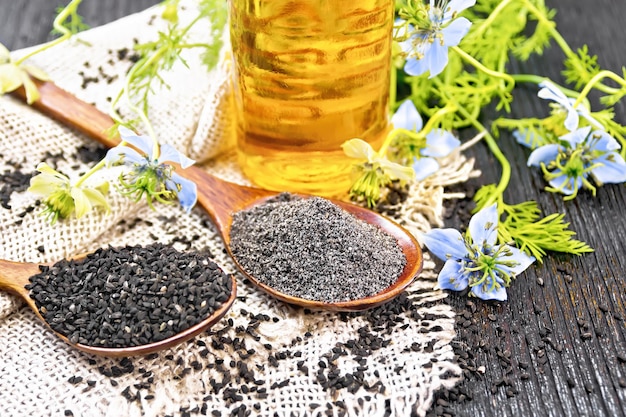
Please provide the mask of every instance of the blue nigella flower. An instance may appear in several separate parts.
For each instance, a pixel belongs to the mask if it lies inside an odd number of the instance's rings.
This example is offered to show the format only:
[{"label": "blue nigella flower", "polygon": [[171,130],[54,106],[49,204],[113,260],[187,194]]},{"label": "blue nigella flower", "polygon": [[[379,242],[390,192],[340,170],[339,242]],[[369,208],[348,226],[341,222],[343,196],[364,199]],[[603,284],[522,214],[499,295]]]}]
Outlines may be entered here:
[{"label": "blue nigella flower", "polygon": [[[420,158],[414,158],[413,169],[416,175],[416,179],[422,180],[436,172],[439,168],[439,165],[435,158],[447,156],[462,143],[450,132],[440,129],[435,129],[426,134],[426,146],[420,150]],[[412,100],[405,100],[399,107],[390,120],[394,127],[416,132],[422,131],[423,126],[423,121]]]},{"label": "blue nigella flower", "polygon": [[567,114],[564,124],[567,129],[571,132],[578,128],[579,124],[579,116],[581,116],[588,120],[590,124],[600,130],[604,130],[601,124],[591,116],[588,110],[584,105],[580,104],[575,108],[574,107],[576,100],[572,98],[568,98],[556,85],[548,81],[544,81],[539,84],[541,88],[538,93],[539,97],[544,99],[553,101],[559,105]]},{"label": "blue nigella flower", "polygon": [[493,299],[503,301],[507,299],[506,287],[510,285],[511,280],[526,269],[534,262],[535,258],[527,255],[515,247],[497,244],[498,213],[496,203],[481,210],[472,217],[465,235],[454,229],[434,229],[423,235],[422,240],[430,252],[446,262],[438,275],[438,283],[440,288],[458,291],[464,290],[470,286],[470,295],[486,300]]},{"label": "blue nigella flower", "polygon": [[398,22],[400,27],[394,37],[399,40],[399,46],[407,57],[404,70],[407,74],[417,76],[430,71],[429,79],[442,72],[448,62],[448,48],[459,44],[469,30],[471,23],[468,19],[462,17],[456,18],[459,13],[475,4],[475,0],[430,0],[429,5],[424,7],[424,11],[420,11],[410,18],[418,27],[399,18]]},{"label": "blue nigella flower", "polygon": [[173,172],[175,168],[167,162],[178,163],[184,169],[192,165],[195,161],[187,157],[168,144],[159,145],[159,156],[154,158],[154,141],[148,136],[140,136],[120,125],[119,132],[123,141],[142,152],[141,154],[127,145],[120,145],[108,151],[105,159],[108,164],[124,164],[132,169],[128,172],[123,173],[120,177],[121,184],[126,189],[125,194],[134,196],[137,201],[145,195],[151,208],[153,199],[167,203],[177,198],[184,209],[189,212],[197,200],[197,187],[195,183]]},{"label": "blue nigella flower", "polygon": [[527,165],[541,167],[550,185],[549,191],[560,192],[570,197],[568,199],[574,198],[581,187],[589,188],[595,196],[595,188],[589,181],[590,175],[599,186],[605,183],[620,183],[626,181],[626,163],[618,152],[620,145],[616,140],[603,130],[596,130],[592,132],[592,126],[587,126],[560,137],[562,144],[547,144],[536,149],[530,154]]}]

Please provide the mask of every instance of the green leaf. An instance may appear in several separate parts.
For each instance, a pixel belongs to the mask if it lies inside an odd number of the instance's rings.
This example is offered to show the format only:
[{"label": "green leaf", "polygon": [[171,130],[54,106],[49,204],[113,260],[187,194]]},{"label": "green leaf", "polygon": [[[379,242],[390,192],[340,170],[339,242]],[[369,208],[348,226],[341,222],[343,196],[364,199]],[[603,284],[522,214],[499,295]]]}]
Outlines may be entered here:
[{"label": "green leaf", "polygon": [[543,3],[536,7],[542,14],[543,19],[539,19],[537,16],[529,15],[528,18],[531,21],[536,21],[535,29],[531,36],[527,37],[523,33],[519,33],[514,40],[514,46],[512,49],[513,54],[520,60],[525,61],[529,59],[531,55],[535,54],[542,55],[546,47],[548,47],[552,38],[552,30],[556,27],[556,23],[552,21],[557,11],[548,9]]},{"label": "green leaf", "polygon": [[[554,252],[580,255],[594,251],[584,242],[573,239],[576,233],[568,229],[569,223],[564,222],[564,214],[554,213],[542,218],[540,209],[535,201],[528,201],[514,205],[507,205],[500,196],[498,203],[498,211],[502,218],[498,227],[498,240],[501,244],[513,242],[519,249],[536,258],[541,263],[548,252]],[[476,193],[474,199],[477,205],[475,211],[479,211],[486,203],[490,197],[495,192],[496,186],[492,184],[481,187]]]},{"label": "green leaf", "polygon": [[578,49],[576,55],[572,55],[567,57],[564,63],[565,68],[562,72],[567,82],[574,85],[576,89],[579,89],[589,82],[594,76],[598,74],[601,70],[597,62],[598,57],[596,55],[590,56],[588,50],[588,46],[584,45],[583,47]]},{"label": "green leaf", "polygon": [[[136,45],[135,50],[140,53],[141,57],[129,71],[128,94],[146,114],[148,110],[149,100],[156,86],[169,88],[161,74],[170,70],[177,61],[188,67],[186,62],[181,55],[182,49],[195,48],[204,48],[202,58],[209,71],[217,64],[222,44],[221,34],[226,24],[227,16],[226,2],[219,0],[202,0],[199,6],[199,14],[192,22],[182,27],[174,17],[176,13],[170,8],[179,6],[178,1],[174,0],[169,0],[164,3],[168,9],[166,17],[170,22],[167,30],[159,33],[159,38],[154,41]],[[207,17],[210,21],[213,43],[187,43],[187,35],[194,24],[206,24]]]},{"label": "green leaf", "polygon": [[[89,25],[85,24],[82,17],[78,14],[77,10],[78,4],[71,4],[71,3],[67,6],[61,6],[56,9],[56,14],[59,15],[65,11],[66,11],[67,7],[72,7],[68,10],[70,15],[62,22],[60,22],[60,26],[66,29],[71,34],[76,34],[87,29],[89,29]],[[57,34],[64,35],[63,31],[53,27],[52,34]]]},{"label": "green leaf", "polygon": [[207,46],[202,58],[203,62],[207,68],[207,70],[210,70],[216,66],[219,60],[220,52],[223,46],[222,33],[226,25],[228,17],[227,4],[229,3],[222,0],[200,0],[200,8],[201,14],[209,19],[211,27],[212,42]]},{"label": "green leaf", "polygon": [[[518,248],[535,257],[539,262],[543,262],[543,257],[549,252],[557,252],[578,255],[585,253],[593,252],[593,249],[583,242],[573,239],[576,233],[568,229],[569,223],[564,222],[564,214],[560,213],[555,213],[533,222],[509,222],[508,216],[502,224],[503,228],[512,238],[515,242]],[[510,206],[510,210],[517,210],[517,206]]]}]

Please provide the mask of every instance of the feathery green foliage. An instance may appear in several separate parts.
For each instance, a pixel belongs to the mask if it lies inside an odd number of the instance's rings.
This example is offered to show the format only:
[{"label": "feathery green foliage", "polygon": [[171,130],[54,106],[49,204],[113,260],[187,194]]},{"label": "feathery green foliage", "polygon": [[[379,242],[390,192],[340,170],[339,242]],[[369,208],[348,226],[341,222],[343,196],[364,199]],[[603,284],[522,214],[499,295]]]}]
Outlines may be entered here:
[{"label": "feathery green foliage", "polygon": [[[507,205],[500,196],[497,205],[499,213],[502,218],[498,227],[498,240],[500,244],[510,243],[514,242],[519,249],[536,258],[539,262],[543,262],[543,258],[550,252],[556,252],[580,255],[594,251],[585,243],[572,238],[576,233],[568,229],[569,223],[564,222],[564,214],[554,213],[542,218],[540,209],[535,201],[528,201],[514,205]],[[495,190],[495,185],[487,185],[478,190],[475,196],[477,211],[484,207],[486,202]]]}]

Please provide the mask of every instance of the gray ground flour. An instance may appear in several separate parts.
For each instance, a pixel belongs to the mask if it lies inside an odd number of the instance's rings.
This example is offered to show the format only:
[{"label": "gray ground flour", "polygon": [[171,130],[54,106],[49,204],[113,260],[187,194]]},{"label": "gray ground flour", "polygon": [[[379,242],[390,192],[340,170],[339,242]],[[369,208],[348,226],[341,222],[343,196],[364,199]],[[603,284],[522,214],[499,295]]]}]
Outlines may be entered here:
[{"label": "gray ground flour", "polygon": [[404,267],[406,260],[395,239],[375,226],[358,219],[328,200],[319,197],[303,198],[284,193],[255,207],[235,213],[230,236],[232,253],[244,269],[264,283],[285,294],[315,301],[334,302],[355,300],[378,293],[396,281]]}]

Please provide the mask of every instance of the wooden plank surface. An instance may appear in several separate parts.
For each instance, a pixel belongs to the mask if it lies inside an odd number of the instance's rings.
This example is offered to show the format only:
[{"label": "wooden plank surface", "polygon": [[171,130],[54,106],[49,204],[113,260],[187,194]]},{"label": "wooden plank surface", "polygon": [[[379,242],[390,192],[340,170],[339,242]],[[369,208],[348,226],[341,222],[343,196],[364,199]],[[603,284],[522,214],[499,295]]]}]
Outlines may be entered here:
[{"label": "wooden plank surface", "polygon": [[[458,337],[454,345],[460,361],[466,369],[466,379],[453,390],[439,393],[430,415],[490,416],[626,416],[626,262],[622,259],[626,251],[626,188],[622,185],[608,185],[599,189],[596,198],[584,191],[574,202],[563,202],[560,197],[541,191],[545,183],[538,170],[526,168],[527,150],[520,148],[506,134],[501,141],[502,149],[512,163],[512,181],[504,199],[510,204],[531,199],[537,200],[544,213],[563,212],[580,239],[589,243],[597,251],[582,257],[555,256],[528,270],[509,290],[509,301],[505,303],[486,303],[453,294],[447,300],[458,310]],[[549,6],[557,9],[558,28],[574,49],[587,43],[603,67],[619,72],[626,61],[626,4],[621,0],[546,0]],[[0,0],[0,41],[10,49],[25,47],[48,40],[54,10],[60,1],[40,0]],[[155,4],[155,0],[86,0],[79,10],[89,25],[96,26]],[[499,166],[484,145],[479,144],[467,152],[477,159],[484,176],[467,184],[468,190],[499,180]],[[544,74],[560,82],[561,54],[553,47],[545,56],[515,67],[515,71]],[[545,111],[545,104],[536,98],[536,88],[521,87],[516,90],[512,116],[537,115]],[[468,201],[462,201],[451,209],[450,225],[457,226],[467,221]],[[625,99],[616,107],[618,122],[626,123]]]}]

